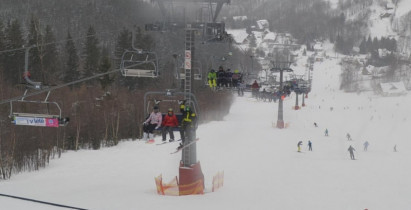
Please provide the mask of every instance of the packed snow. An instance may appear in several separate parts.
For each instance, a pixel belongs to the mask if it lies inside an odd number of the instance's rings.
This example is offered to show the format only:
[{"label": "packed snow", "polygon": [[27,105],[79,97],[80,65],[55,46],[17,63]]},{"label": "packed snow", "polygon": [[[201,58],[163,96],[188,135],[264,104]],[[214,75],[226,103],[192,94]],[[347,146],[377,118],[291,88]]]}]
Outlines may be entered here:
[{"label": "packed snow", "polygon": [[[236,97],[228,115],[223,120],[200,125],[196,135],[201,139],[197,143],[197,158],[201,164],[205,179],[205,194],[189,196],[162,196],[157,194],[154,178],[162,173],[165,182],[177,176],[181,153],[171,155],[178,143],[171,143],[159,146],[138,141],[123,141],[118,146],[95,151],[87,150],[65,152],[61,159],[53,159],[45,169],[13,175],[11,179],[0,182],[0,193],[18,196],[87,209],[111,210],[144,209],[234,209],[238,210],[255,209],[369,209],[411,209],[411,166],[411,143],[408,139],[411,135],[410,95],[398,97],[382,97],[370,92],[360,93],[344,93],[339,90],[339,79],[340,69],[338,59],[326,59],[323,63],[315,62],[312,91],[305,100],[306,106],[299,110],[291,109],[295,104],[295,94],[284,99],[284,119],[288,127],[284,129],[275,128],[278,103],[257,101],[248,93],[243,97]],[[15,210],[19,209],[44,210],[62,208],[0,196],[1,209]],[[224,186],[216,192],[211,192],[212,177],[219,171],[224,171]],[[351,160],[347,150],[350,145],[354,146],[356,160]],[[297,141],[303,141],[302,153],[297,152]],[[308,139],[313,143],[313,151],[308,151],[307,146]],[[363,151],[363,144],[367,140],[370,144],[367,152]],[[348,141],[346,137],[347,132],[352,136],[353,141]],[[329,132],[329,136],[323,135],[326,128]],[[161,138],[156,136],[156,143],[161,142]],[[396,144],[398,152],[393,152]],[[315,121],[319,127],[313,126]],[[301,107],[301,96],[299,102]]]}]

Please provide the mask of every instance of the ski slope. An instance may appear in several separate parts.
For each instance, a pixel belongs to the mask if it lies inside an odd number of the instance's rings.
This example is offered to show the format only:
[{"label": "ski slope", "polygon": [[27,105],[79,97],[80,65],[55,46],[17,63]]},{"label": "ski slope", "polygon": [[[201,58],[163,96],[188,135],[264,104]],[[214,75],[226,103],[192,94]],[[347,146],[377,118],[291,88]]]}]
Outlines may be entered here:
[{"label": "ski slope", "polygon": [[[202,195],[174,197],[157,195],[154,177],[161,174],[166,182],[178,175],[178,169],[181,153],[169,155],[178,145],[174,143],[158,146],[137,141],[124,141],[115,147],[92,151],[65,152],[60,159],[52,160],[47,168],[38,171],[18,174],[8,180],[0,182],[0,193],[25,197],[82,208],[102,210],[169,209],[181,210],[196,209],[200,210],[221,209],[245,210],[252,209],[331,209],[335,210],[368,209],[376,210],[399,209],[411,209],[411,143],[409,138],[411,134],[411,96],[395,97],[380,97],[370,93],[344,93],[339,90],[339,60],[335,59],[315,64],[312,91],[305,100],[306,106],[300,110],[291,110],[295,102],[294,94],[284,100],[284,120],[290,126],[284,130],[273,127],[277,120],[277,103],[258,102],[247,93],[244,97],[237,97],[229,113],[223,120],[200,125],[196,135],[201,139],[197,144],[197,158],[201,163],[205,179],[206,193]],[[1,209],[13,210],[28,209],[35,210],[64,209],[0,196]],[[216,192],[210,192],[212,176],[223,170],[225,175],[224,186]],[[350,160],[348,150],[349,144],[354,147],[357,160]],[[297,153],[297,143],[303,141],[302,153]],[[306,145],[309,139],[313,144],[313,151],[309,152]],[[371,144],[365,153],[362,146],[366,140]],[[348,131],[354,141],[347,141],[345,136]],[[329,131],[329,137],[323,136],[326,127]],[[393,152],[393,145],[397,145],[398,152]],[[315,121],[319,127],[313,127]],[[155,141],[160,142],[160,136]]]}]

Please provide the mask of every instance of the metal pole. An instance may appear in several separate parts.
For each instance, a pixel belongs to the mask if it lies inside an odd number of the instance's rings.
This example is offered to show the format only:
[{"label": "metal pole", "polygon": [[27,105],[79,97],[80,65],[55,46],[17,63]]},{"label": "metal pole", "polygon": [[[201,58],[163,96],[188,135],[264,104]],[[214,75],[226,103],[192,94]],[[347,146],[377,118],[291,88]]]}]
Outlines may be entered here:
[{"label": "metal pole", "polygon": [[280,91],[281,95],[279,100],[278,113],[277,128],[284,128],[283,113],[283,101],[282,97],[284,93],[283,92],[283,71],[284,70],[280,69]]},{"label": "metal pole", "polygon": [[304,96],[304,91],[302,94],[302,107],[305,107]]},{"label": "metal pole", "polygon": [[298,110],[299,109],[298,102],[298,92],[294,92],[296,93],[296,99],[295,110]]}]

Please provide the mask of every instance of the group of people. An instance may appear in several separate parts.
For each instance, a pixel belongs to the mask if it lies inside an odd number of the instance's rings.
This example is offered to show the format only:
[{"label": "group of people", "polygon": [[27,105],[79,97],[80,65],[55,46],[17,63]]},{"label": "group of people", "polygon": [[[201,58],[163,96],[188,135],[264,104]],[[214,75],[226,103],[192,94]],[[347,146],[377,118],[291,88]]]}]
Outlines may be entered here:
[{"label": "group of people", "polygon": [[[354,147],[351,144],[348,149],[349,155],[350,153],[350,157],[352,160],[356,160],[355,159],[354,151],[356,151]],[[368,141],[365,141],[363,144],[363,151],[368,151],[368,148],[370,144]],[[347,133],[346,135],[347,141],[352,141],[352,137],[351,137],[350,133]],[[298,149],[298,152],[300,152],[302,143],[302,141],[299,141],[297,145]],[[328,129],[326,128],[324,133],[326,137],[327,135],[328,137]],[[397,145],[394,145],[393,151],[396,152],[397,152]],[[311,152],[311,146],[312,144],[309,140],[308,147],[309,145],[309,149]],[[314,122],[314,127],[318,127],[318,126],[316,122]]]},{"label": "group of people", "polygon": [[153,131],[156,129],[162,128],[162,141],[166,142],[167,133],[169,133],[170,138],[169,142],[175,141],[174,132],[174,128],[179,127],[180,134],[182,142],[179,147],[181,147],[184,145],[186,133],[194,131],[196,127],[196,123],[197,118],[195,112],[188,106],[182,104],[180,107],[180,112],[182,113],[181,126],[179,123],[177,117],[174,113],[173,109],[169,107],[167,114],[163,117],[161,112],[159,112],[159,107],[156,105],[154,106],[152,111],[149,116],[143,123],[143,139],[147,142],[154,142],[154,136]]},{"label": "group of people", "polygon": [[[297,145],[298,150],[296,151],[301,152],[301,147],[303,143],[302,141],[299,141]],[[308,141],[308,145],[307,143],[308,149],[310,151],[312,151],[312,143],[309,139]]]},{"label": "group of people", "polygon": [[213,69],[212,68],[208,74],[208,83],[210,87],[212,90],[216,90],[216,88],[227,87],[227,88],[232,87],[237,88],[242,82],[243,84],[242,75],[237,68],[234,72],[231,72],[231,69],[223,70],[225,69],[221,66],[220,66],[217,72]]}]

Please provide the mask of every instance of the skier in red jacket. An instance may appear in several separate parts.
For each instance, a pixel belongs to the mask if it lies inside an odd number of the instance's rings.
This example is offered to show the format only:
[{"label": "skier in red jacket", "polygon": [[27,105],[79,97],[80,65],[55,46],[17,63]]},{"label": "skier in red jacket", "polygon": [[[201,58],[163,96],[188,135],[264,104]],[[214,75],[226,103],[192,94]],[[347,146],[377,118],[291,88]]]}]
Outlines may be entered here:
[{"label": "skier in red jacket", "polygon": [[174,140],[174,136],[173,129],[174,127],[178,127],[178,121],[176,116],[174,113],[172,108],[170,108],[169,107],[168,112],[165,116],[162,122],[162,141],[166,141],[166,136],[168,131],[169,132],[170,138],[169,142],[175,141]]}]

